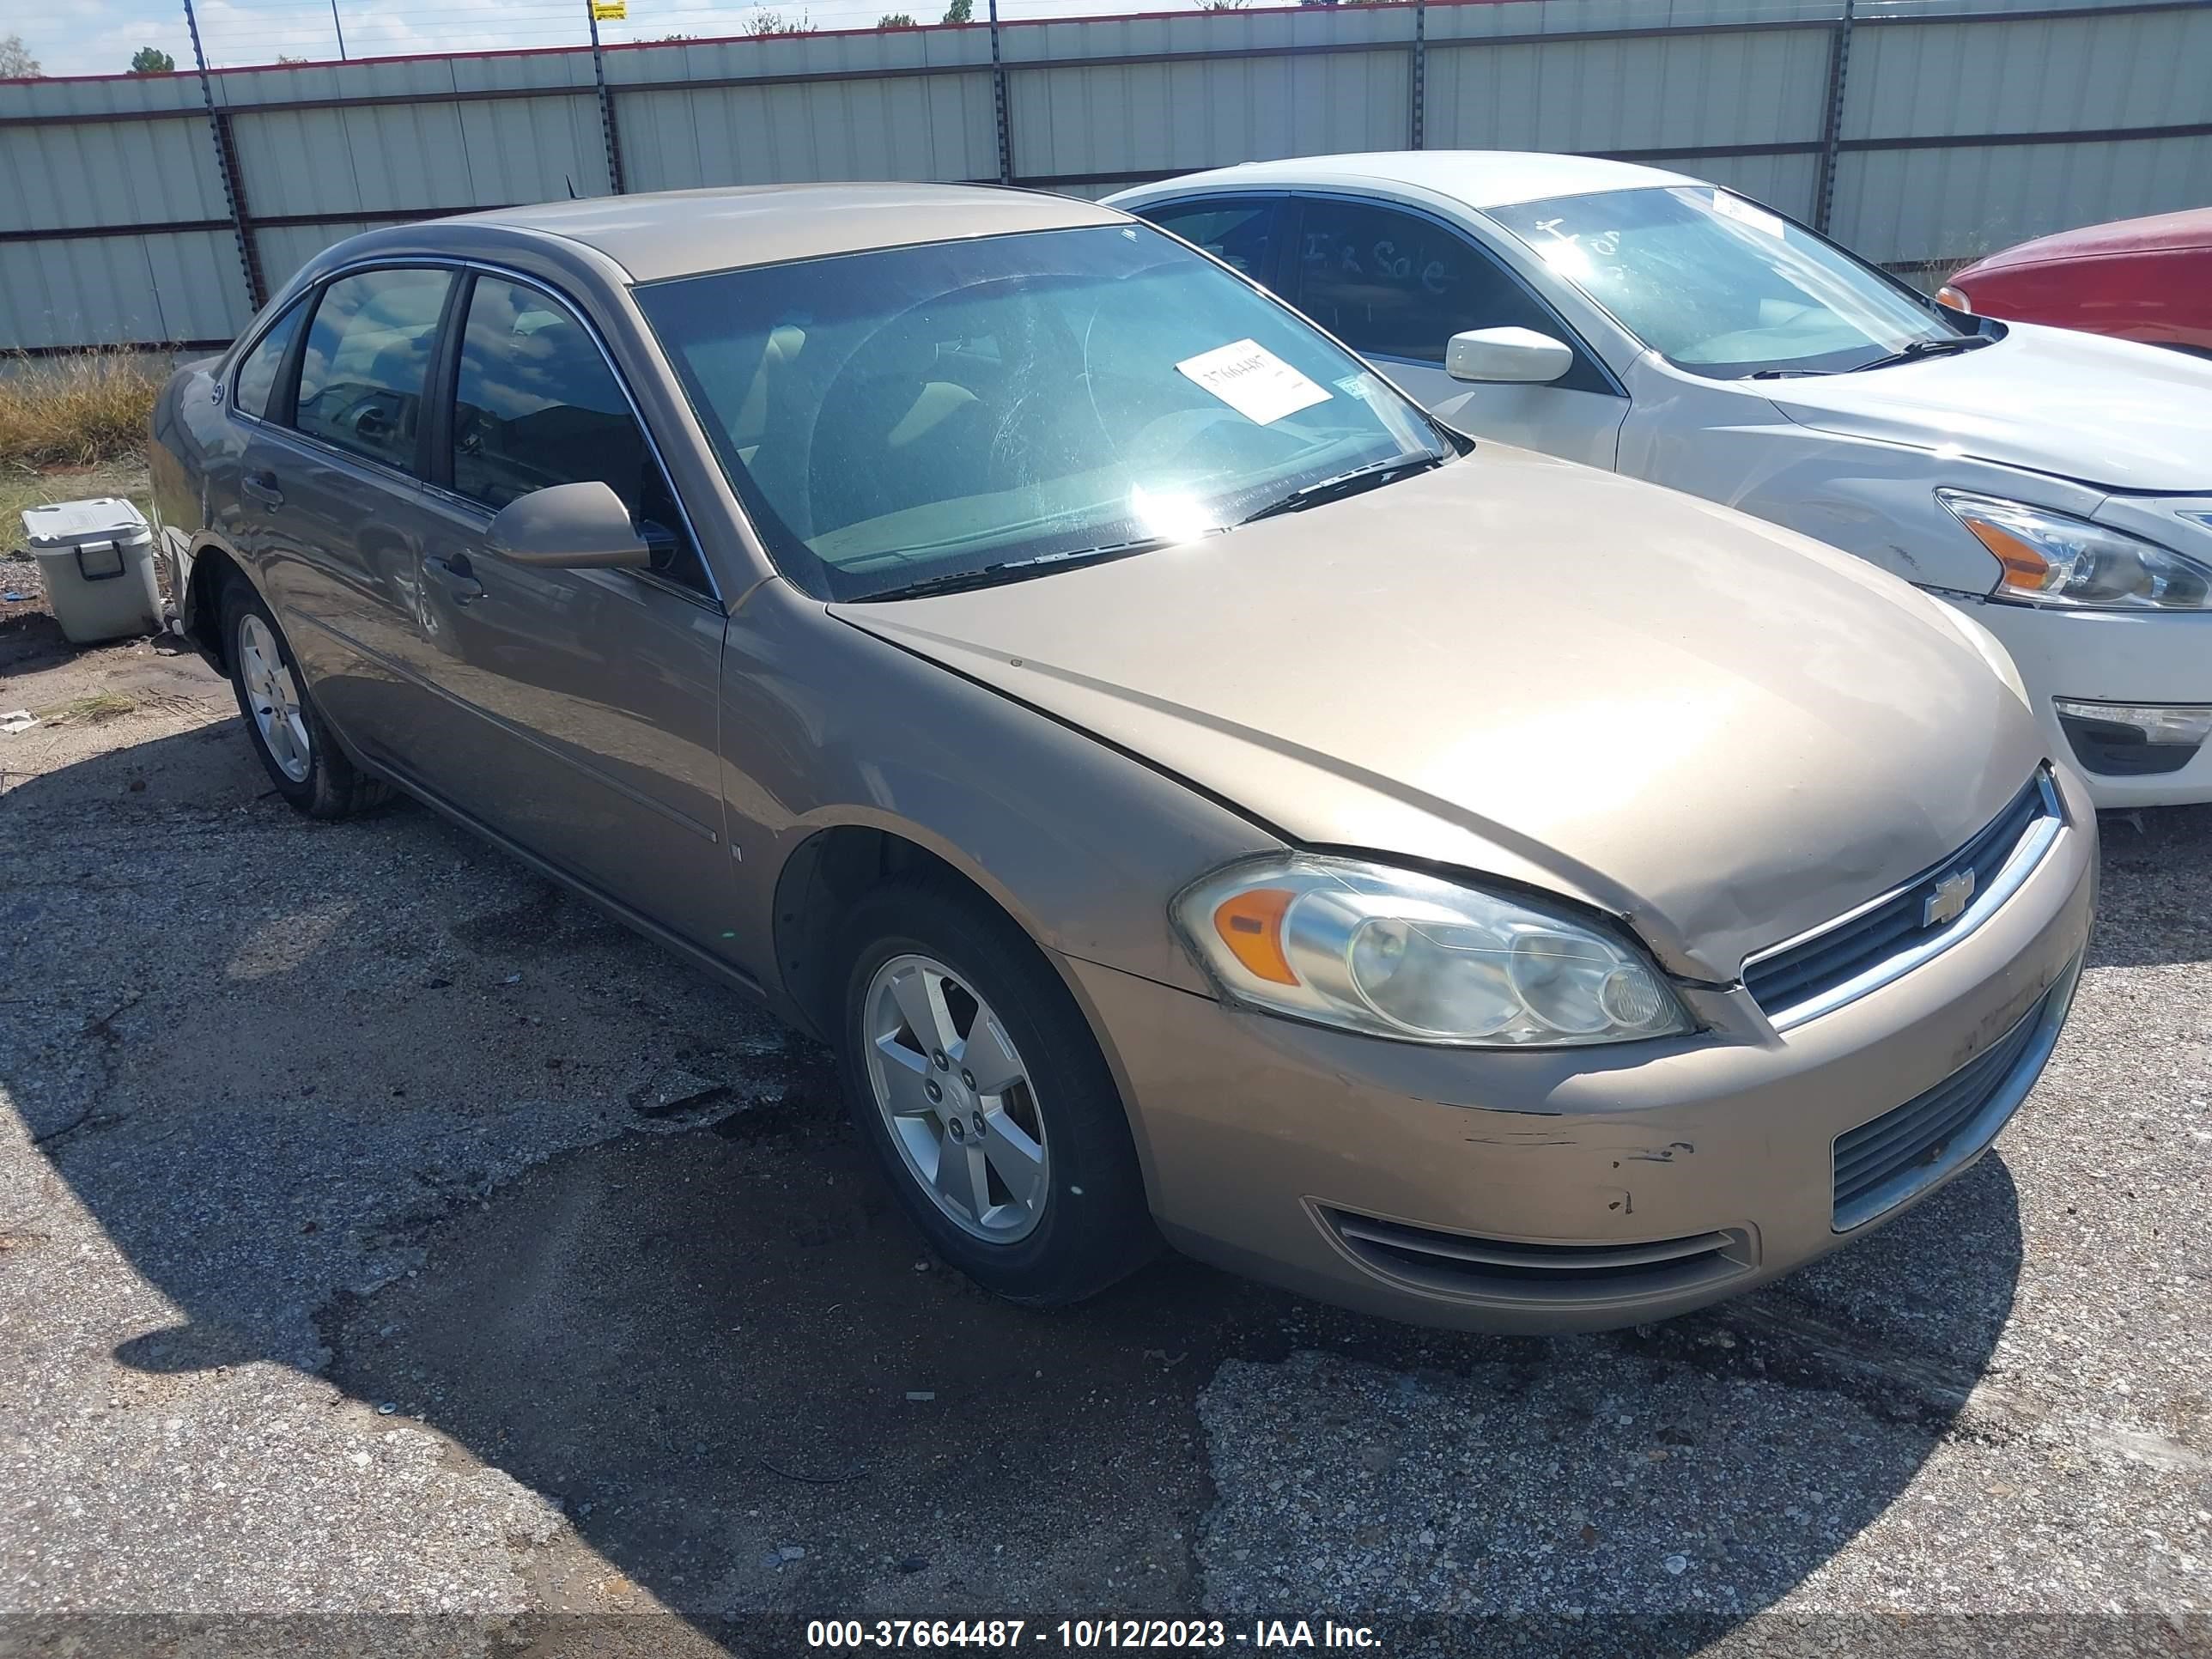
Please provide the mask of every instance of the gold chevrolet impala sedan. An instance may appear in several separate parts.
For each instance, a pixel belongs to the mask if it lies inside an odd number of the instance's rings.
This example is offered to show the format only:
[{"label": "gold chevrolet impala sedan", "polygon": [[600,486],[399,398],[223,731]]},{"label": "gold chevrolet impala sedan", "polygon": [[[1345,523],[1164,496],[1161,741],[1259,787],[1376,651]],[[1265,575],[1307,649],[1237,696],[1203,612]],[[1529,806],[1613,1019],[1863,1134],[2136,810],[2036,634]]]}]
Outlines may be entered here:
[{"label": "gold chevrolet impala sedan", "polygon": [[1335,341],[1227,267],[1120,211],[1036,193],[932,185],[840,185],[580,200],[372,232],[330,249],[298,274],[223,357],[179,371],[154,416],[156,503],[181,625],[234,684],[247,732],[278,792],[307,814],[341,817],[400,789],[460,821],[830,1044],[860,1131],[931,1245],[994,1292],[1036,1305],[1078,1300],[1129,1273],[1163,1244],[1328,1299],[1433,1324],[1543,1332],[1668,1316],[1769,1279],[1881,1224],[1974,1161],[2029,1091],[2066,1018],[2094,903],[2095,824],[2080,781],[2051,750],[2005,653],[1972,620],[1863,563],[1709,503],[1453,433]]}]

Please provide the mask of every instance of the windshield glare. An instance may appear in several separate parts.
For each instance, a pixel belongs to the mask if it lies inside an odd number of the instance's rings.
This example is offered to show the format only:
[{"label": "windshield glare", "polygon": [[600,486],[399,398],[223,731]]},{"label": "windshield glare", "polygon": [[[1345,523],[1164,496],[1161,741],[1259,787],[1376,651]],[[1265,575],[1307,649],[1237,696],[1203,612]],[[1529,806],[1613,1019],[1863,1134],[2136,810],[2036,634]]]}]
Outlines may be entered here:
[{"label": "windshield glare", "polygon": [[676,279],[639,289],[636,298],[673,362],[725,470],[786,574],[819,598],[864,599],[965,572],[1187,539],[1236,522],[1306,486],[1356,469],[1454,452],[1400,394],[1291,313],[1147,226],[1101,226],[904,247]]},{"label": "windshield glare", "polygon": [[1726,191],[1706,186],[1640,188],[1546,199],[1489,210],[1492,216],[1645,344],[1680,368],[1716,378],[1738,378],[1765,370],[1839,371],[1857,368],[1922,341],[1955,337],[1959,331],[1875,272],[1806,230]]}]

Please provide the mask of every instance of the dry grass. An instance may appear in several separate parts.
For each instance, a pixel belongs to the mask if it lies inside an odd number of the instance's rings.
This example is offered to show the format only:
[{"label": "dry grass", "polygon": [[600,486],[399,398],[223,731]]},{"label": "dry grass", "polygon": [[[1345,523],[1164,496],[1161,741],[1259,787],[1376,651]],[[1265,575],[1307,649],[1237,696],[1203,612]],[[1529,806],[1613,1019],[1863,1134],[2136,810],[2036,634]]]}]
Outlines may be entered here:
[{"label": "dry grass", "polygon": [[52,359],[18,358],[0,369],[0,464],[21,467],[87,466],[124,460],[143,453],[153,403],[166,377],[161,364],[141,356],[117,352],[91,352]]},{"label": "dry grass", "polygon": [[41,719],[48,725],[100,725],[130,714],[138,706],[136,699],[125,694],[109,691],[80,697],[39,712]]}]

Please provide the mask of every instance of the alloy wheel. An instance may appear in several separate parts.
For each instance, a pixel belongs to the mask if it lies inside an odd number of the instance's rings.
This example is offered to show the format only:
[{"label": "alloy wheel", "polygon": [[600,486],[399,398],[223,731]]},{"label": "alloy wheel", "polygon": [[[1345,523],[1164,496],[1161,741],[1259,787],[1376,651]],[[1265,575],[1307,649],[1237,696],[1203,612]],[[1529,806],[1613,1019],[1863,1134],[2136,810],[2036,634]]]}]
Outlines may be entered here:
[{"label": "alloy wheel", "polygon": [[892,957],[876,971],[864,1000],[866,1071],[875,1103],[908,1170],[942,1213],[969,1234],[994,1244],[1011,1244],[1028,1237],[1042,1219],[1049,1188],[1048,1139],[1028,1070],[1002,1024],[982,998],[943,963],[925,956],[908,954]]},{"label": "alloy wheel", "polygon": [[283,659],[272,630],[260,617],[249,611],[241,618],[238,636],[240,676],[257,729],[270,756],[283,775],[295,783],[304,782],[309,775],[313,757],[312,744],[295,674]]}]

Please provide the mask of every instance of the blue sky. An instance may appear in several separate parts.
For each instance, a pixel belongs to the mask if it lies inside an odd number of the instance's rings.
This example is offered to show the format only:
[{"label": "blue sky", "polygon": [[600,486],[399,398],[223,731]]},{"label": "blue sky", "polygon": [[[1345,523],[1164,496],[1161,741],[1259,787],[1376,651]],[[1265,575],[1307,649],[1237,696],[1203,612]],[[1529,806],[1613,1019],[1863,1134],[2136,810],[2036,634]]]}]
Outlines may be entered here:
[{"label": "blue sky", "polygon": [[[581,0],[337,0],[337,17],[350,57],[580,44],[587,38]],[[63,0],[44,8],[11,7],[0,33],[17,32],[47,75],[121,73],[137,48],[152,44],[170,53],[182,70],[192,66],[181,0]],[[339,55],[330,0],[194,0],[210,63],[218,65],[272,62],[279,53],[322,61]],[[675,32],[701,36],[737,34],[763,6],[719,0],[629,0],[629,21],[602,25],[606,40],[653,40]],[[825,28],[869,27],[886,10],[904,9],[923,22],[942,16],[946,0],[769,0],[769,8]],[[1000,0],[1001,18],[1195,9],[1195,0]],[[988,0],[974,0],[975,16],[981,19]]]}]

